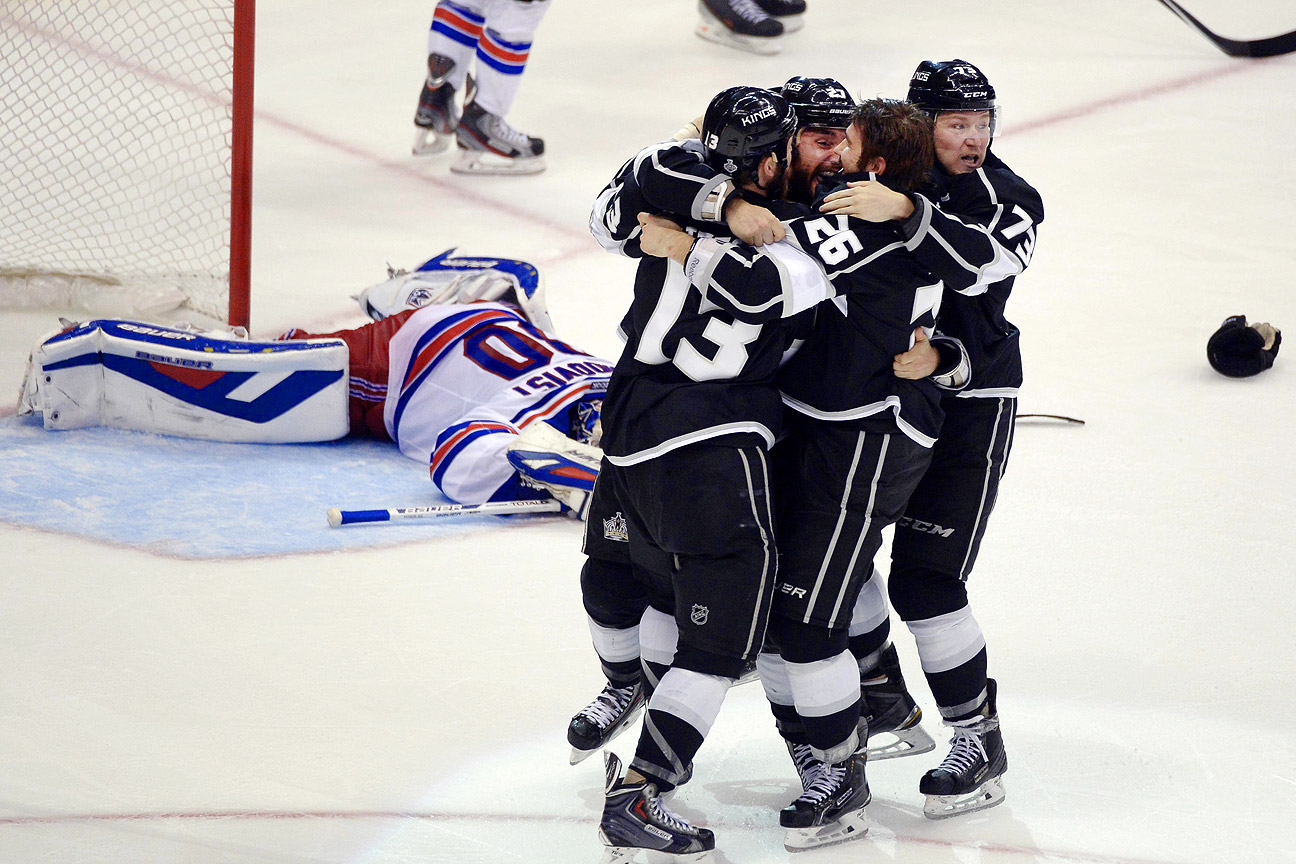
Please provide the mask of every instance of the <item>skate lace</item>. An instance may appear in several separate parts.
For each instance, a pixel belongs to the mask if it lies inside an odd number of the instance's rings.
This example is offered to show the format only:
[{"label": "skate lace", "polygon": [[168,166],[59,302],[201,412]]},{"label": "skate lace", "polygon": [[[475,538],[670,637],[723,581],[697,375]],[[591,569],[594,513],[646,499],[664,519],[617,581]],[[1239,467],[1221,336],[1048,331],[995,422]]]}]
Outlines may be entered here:
[{"label": "skate lace", "polygon": [[808,790],[818,777],[825,766],[823,762],[815,757],[812,750],[808,745],[798,744],[792,744],[790,750],[790,754],[800,779],[803,790]]},{"label": "skate lace", "polygon": [[603,690],[588,706],[579,713],[587,718],[601,729],[605,729],[621,716],[634,697],[636,684],[621,688],[615,688],[609,684]]},{"label": "skate lace", "polygon": [[647,799],[646,804],[649,815],[660,825],[669,829],[694,834],[697,830],[682,817],[668,809],[662,800],[662,796],[658,795]]},{"label": "skate lace", "polygon": [[846,775],[846,763],[840,763],[832,765],[823,764],[813,780],[794,804],[803,802],[812,806],[817,806],[839,790]]},{"label": "skate lace", "polygon": [[954,736],[951,740],[951,750],[936,770],[956,774],[961,774],[969,770],[980,761],[989,762],[989,757],[984,744],[984,727],[980,724],[971,728],[955,727]]},{"label": "skate lace", "polygon": [[530,139],[526,134],[508,124],[502,117],[488,113],[486,121],[490,135],[505,142],[519,150],[528,151],[530,147]]},{"label": "skate lace", "polygon": [[764,20],[769,17],[753,0],[731,0],[731,9],[741,17],[750,22],[758,22]]}]

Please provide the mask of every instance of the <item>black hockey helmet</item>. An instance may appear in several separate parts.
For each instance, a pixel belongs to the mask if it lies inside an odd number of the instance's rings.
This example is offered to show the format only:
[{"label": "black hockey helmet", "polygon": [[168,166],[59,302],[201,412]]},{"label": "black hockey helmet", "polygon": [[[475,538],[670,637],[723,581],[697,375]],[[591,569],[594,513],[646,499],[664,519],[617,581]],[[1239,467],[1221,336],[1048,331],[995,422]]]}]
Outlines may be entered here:
[{"label": "black hockey helmet", "polygon": [[995,90],[981,70],[969,62],[959,59],[945,61],[922,60],[910,79],[907,100],[935,118],[941,111],[996,111]]},{"label": "black hockey helmet", "polygon": [[797,129],[797,116],[793,108],[783,96],[763,88],[751,86],[739,86],[726,89],[714,97],[705,114],[701,134],[707,164],[716,170],[734,176],[754,172],[761,159],[773,152],[782,162],[788,140]]},{"label": "black hockey helmet", "polygon": [[781,95],[791,104],[797,115],[799,128],[815,127],[833,129],[846,129],[850,124],[857,105],[844,85],[832,78],[815,78],[796,76],[788,80],[781,88]]}]

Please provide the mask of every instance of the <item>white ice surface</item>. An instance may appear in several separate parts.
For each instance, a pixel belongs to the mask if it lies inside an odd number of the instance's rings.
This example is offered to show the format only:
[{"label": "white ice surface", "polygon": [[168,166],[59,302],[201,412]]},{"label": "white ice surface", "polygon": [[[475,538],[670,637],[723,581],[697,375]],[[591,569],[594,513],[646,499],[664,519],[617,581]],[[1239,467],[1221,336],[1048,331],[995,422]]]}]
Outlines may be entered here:
[{"label": "white ice surface", "polygon": [[[1028,380],[1021,410],[1084,417],[1085,428],[1022,424],[998,509],[969,590],[987,636],[1010,759],[1007,803],[984,814],[939,823],[923,820],[916,779],[945,749],[920,757],[871,765],[873,831],[866,840],[796,856],[798,862],[1157,864],[1273,864],[1296,861],[1296,637],[1295,344],[1257,379],[1226,381],[1204,363],[1205,340],[1226,315],[1242,313],[1296,331],[1296,58],[1230,60],[1152,0],[890,4],[812,0],[807,25],[776,58],[739,54],[693,37],[691,3],[557,0],[541,28],[511,121],[547,140],[549,171],[534,178],[456,178],[443,157],[418,162],[407,155],[431,1],[371,4],[280,0],[260,4],[258,44],[253,323],[257,332],[359,323],[346,294],[447,248],[533,260],[545,272],[553,318],[565,339],[601,355],[616,356],[615,325],[628,301],[632,267],[601,252],[584,229],[590,199],[626,156],[699,114],[714,91],[734,83],[777,84],[792,74],[835,75],[860,95],[899,95],[919,58],[964,56],[989,73],[1006,108],[999,153],[1041,190],[1048,208],[1036,258],[1009,307],[1024,336]],[[120,546],[0,524],[0,862],[128,864],[594,862],[602,775],[596,759],[569,768],[562,730],[600,684],[578,600],[578,526],[547,518],[522,525],[475,524],[427,535],[404,528],[397,546],[233,561],[179,560]],[[786,862],[775,815],[795,783],[757,687],[733,691],[676,808],[717,831],[720,863]],[[1290,3],[1191,0],[1190,9],[1224,36],[1257,38],[1296,28]],[[53,323],[50,312],[0,314],[0,378],[16,389],[27,349]],[[895,635],[918,699],[931,706],[907,633]],[[288,501],[313,497],[307,479],[278,490]],[[166,499],[183,479],[143,477]]]}]

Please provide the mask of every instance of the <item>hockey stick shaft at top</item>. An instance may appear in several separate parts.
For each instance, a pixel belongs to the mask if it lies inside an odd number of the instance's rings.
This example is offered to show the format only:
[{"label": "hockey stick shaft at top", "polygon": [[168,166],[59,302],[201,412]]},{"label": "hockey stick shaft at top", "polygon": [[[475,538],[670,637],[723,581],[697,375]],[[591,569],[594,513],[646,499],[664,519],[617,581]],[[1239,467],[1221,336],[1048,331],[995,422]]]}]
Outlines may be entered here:
[{"label": "hockey stick shaft at top", "polygon": [[1296,51],[1296,31],[1258,40],[1235,40],[1220,36],[1207,28],[1174,0],[1157,0],[1187,24],[1195,29],[1229,56],[1259,58],[1283,55]]},{"label": "hockey stick shaft at top", "polygon": [[416,507],[364,510],[343,510],[339,508],[329,508],[326,514],[329,527],[338,527],[351,524],[382,523],[412,520],[422,520],[471,515],[510,515],[560,512],[562,505],[557,501],[551,499],[495,502],[478,505],[463,505],[453,504]]}]

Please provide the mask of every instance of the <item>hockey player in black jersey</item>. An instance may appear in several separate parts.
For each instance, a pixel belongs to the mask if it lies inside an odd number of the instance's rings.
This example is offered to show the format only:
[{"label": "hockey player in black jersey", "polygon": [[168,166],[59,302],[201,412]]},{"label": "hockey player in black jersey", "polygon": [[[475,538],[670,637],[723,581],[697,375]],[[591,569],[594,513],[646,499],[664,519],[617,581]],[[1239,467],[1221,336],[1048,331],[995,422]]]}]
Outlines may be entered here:
[{"label": "hockey player in black jersey", "polygon": [[[967,224],[947,224],[946,241],[957,251],[990,237],[1004,249],[1003,276],[982,290],[948,295],[940,313],[940,329],[962,340],[970,356],[971,384],[962,391],[943,398],[944,424],[928,468],[897,525],[889,581],[890,599],[915,637],[926,678],[946,724],[953,728],[952,748],[943,763],[921,779],[920,790],[929,798],[924,810],[929,817],[942,818],[995,805],[1004,799],[1002,779],[1008,765],[998,726],[995,680],[988,678],[985,639],[969,607],[965,582],[973,567],[1011,447],[1022,370],[1017,331],[1003,313],[1016,276],[1029,264],[1043,210],[1040,195],[989,150],[997,124],[996,92],[982,72],[966,60],[922,61],[912,77],[907,99],[933,117],[937,166],[931,182],[919,195],[903,196],[871,183],[828,197],[823,210],[892,223],[903,238],[939,203],[940,210]],[[854,627],[865,631],[851,641],[861,669],[866,703],[876,710],[896,710],[913,703],[905,690],[889,634],[885,601],[879,593]]]},{"label": "hockey player in black jersey", "polygon": [[[768,209],[742,199],[729,176],[706,163],[698,118],[670,142],[649,147],[625,164],[597,201],[591,217],[591,231],[608,250],[639,258],[637,211],[644,210],[696,214],[717,233],[730,233],[752,243],[769,243],[784,236],[782,225]],[[648,688],[641,686],[639,624],[648,600],[642,592],[626,592],[618,572],[596,559],[588,562],[582,573],[582,593],[591,632],[607,683],[600,694],[573,717],[567,733],[574,765],[601,749],[636,717],[646,695],[670,661],[653,651],[651,633],[645,663]],[[820,177],[840,170],[840,158],[835,152],[856,107],[845,86],[834,79],[795,76],[777,90],[793,107],[797,116],[792,158],[787,167],[788,197],[809,204]],[[619,521],[602,530],[614,538],[623,536]],[[651,202],[642,195],[643,187],[650,193]],[[602,518],[614,519],[615,510]]]},{"label": "hockey player in black jersey", "polygon": [[[860,836],[864,829],[863,755],[852,755],[858,742],[859,676],[848,648],[846,628],[857,591],[869,575],[882,528],[896,519],[920,473],[940,419],[933,372],[950,387],[967,371],[963,353],[950,341],[945,358],[927,339],[941,297],[942,283],[916,262],[911,249],[932,247],[926,255],[954,286],[966,287],[995,273],[1000,253],[988,238],[965,260],[947,252],[939,228],[946,218],[936,212],[907,245],[891,229],[838,217],[823,219],[782,201],[768,204],[787,219],[789,242],[762,249],[710,238],[693,239],[679,230],[668,244],[657,238],[660,220],[646,219],[641,248],[680,262],[707,304],[720,306],[743,318],[779,310],[781,277],[774,259],[782,246],[793,245],[808,253],[832,279],[825,293],[846,295],[820,309],[813,335],[783,369],[784,398],[799,418],[775,456],[782,564],[770,633],[785,657],[761,654],[761,676],[803,783],[803,794],[780,815],[789,849],[806,848]],[[905,104],[875,99],[858,108],[841,156],[848,169],[882,172],[901,188],[913,188],[925,178],[932,162],[931,121]],[[894,359],[926,353],[923,364]]]},{"label": "hockey player in black jersey", "polygon": [[[782,429],[782,406],[772,378],[795,336],[796,316],[787,324],[777,312],[760,322],[746,321],[704,300],[677,262],[645,256],[638,267],[632,306],[620,325],[627,342],[604,401],[604,461],[594,493],[586,535],[586,583],[590,568],[617,569],[625,576],[643,577],[651,606],[638,631],[644,659],[666,670],[651,692],[634,760],[625,774],[610,756],[600,838],[616,855],[630,855],[642,847],[688,856],[714,848],[714,835],[669,812],[659,797],[684,780],[728,689],[760,649],[774,587],[776,558],[767,451]],[[714,98],[704,121],[703,140],[649,148],[627,163],[596,201],[591,225],[605,247],[637,255],[641,234],[639,213],[666,213],[702,232],[718,231],[730,196],[782,193],[796,117],[785,99],[759,88],[730,88]],[[821,275],[813,262],[791,250],[785,268],[788,311],[808,308],[825,297]],[[700,170],[698,155],[711,167]]]}]

